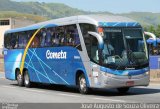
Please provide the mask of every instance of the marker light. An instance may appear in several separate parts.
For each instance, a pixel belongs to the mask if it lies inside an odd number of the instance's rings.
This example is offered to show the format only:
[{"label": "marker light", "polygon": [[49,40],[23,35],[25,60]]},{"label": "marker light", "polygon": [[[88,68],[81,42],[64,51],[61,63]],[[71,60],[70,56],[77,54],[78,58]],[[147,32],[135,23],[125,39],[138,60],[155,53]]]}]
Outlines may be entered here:
[{"label": "marker light", "polygon": [[99,27],[98,30],[99,33],[103,32],[103,28]]},{"label": "marker light", "polygon": [[99,27],[98,29],[98,33],[102,36],[104,36],[104,35],[103,31],[104,32],[103,28]]},{"label": "marker light", "polygon": [[149,72],[144,73],[147,75],[149,75]]}]

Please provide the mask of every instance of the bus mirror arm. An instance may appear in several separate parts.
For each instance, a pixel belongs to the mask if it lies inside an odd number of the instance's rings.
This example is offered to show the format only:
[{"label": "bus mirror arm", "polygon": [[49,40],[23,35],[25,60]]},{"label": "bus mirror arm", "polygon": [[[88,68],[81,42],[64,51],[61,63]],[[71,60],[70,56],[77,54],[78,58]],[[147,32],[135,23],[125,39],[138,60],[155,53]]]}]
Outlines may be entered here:
[{"label": "bus mirror arm", "polygon": [[102,36],[95,32],[90,32],[89,30],[88,34],[89,34],[97,39],[98,43],[98,54],[99,60],[99,64],[102,65],[103,61],[103,57],[102,53],[104,46],[104,44]]},{"label": "bus mirror arm", "polygon": [[103,61],[103,57],[102,53],[103,49],[98,49],[98,54],[99,60],[99,64],[102,65]]},{"label": "bus mirror arm", "polygon": [[104,44],[102,36],[97,33],[98,32],[93,32],[89,31],[88,34],[90,34],[92,36],[96,37],[98,41],[98,47],[99,49],[103,49],[104,48]]}]

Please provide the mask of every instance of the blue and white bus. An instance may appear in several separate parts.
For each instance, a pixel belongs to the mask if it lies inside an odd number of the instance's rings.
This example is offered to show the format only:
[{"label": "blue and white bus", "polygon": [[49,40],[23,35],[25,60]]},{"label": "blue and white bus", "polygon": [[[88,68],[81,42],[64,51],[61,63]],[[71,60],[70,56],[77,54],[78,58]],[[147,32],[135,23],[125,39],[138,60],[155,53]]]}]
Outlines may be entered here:
[{"label": "blue and white bus", "polygon": [[4,38],[4,56],[5,78],[12,80],[17,80],[19,86],[23,86],[30,87],[34,82],[39,83],[57,84],[66,85],[78,86],[81,93],[87,93],[90,88],[116,88],[119,92],[124,93],[128,91],[130,87],[137,86],[147,86],[149,83],[149,76],[150,78],[149,70],[148,53],[145,39],[141,25],[133,20],[125,17],[108,15],[81,15],[79,16],[67,17],[54,20],[48,21],[25,27],[6,31]]},{"label": "blue and white bus", "polygon": [[148,40],[146,41],[148,46],[149,60],[149,62],[150,66],[149,66],[151,70],[160,69],[160,38],[157,38],[154,34],[149,32],[145,32],[145,35],[150,37],[148,38],[150,39],[146,39]]}]

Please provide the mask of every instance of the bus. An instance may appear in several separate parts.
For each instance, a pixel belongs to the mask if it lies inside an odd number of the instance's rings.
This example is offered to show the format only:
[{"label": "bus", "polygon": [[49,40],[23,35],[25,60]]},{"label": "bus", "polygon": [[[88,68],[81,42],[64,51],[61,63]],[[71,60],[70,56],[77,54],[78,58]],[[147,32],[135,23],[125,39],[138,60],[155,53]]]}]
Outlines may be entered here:
[{"label": "bus", "polygon": [[91,88],[115,88],[118,92],[123,93],[127,93],[130,87],[139,86],[145,86],[149,85],[149,81],[150,76],[149,69],[148,54],[147,47],[143,31],[143,29],[139,23],[131,19],[124,17],[120,16],[108,15],[81,15],[77,16],[74,16],[52,20],[44,22],[21,28],[13,29],[9,30],[5,32],[4,41],[4,59],[5,77],[10,80],[16,80],[19,86],[31,87],[34,83],[41,83],[54,84],[78,87],[80,93],[85,94],[89,92]]},{"label": "bus", "polygon": [[153,35],[152,36],[154,35],[154,37],[151,37],[147,40],[148,49],[149,57],[150,69],[153,70],[160,69],[160,39],[158,38],[156,38],[156,37],[152,32]]}]

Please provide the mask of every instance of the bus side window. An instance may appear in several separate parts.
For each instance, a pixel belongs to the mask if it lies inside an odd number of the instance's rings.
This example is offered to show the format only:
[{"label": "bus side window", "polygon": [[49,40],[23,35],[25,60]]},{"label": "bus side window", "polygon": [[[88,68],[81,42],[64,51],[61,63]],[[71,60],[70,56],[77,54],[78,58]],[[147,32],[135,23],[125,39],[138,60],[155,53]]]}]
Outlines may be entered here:
[{"label": "bus side window", "polygon": [[18,39],[19,37],[17,33],[15,37],[16,37],[14,48],[17,49],[19,46]]},{"label": "bus side window", "polygon": [[25,47],[27,44],[27,36],[26,32],[22,32],[20,33],[19,34],[19,41],[18,42],[20,50],[21,49],[25,48]]},{"label": "bus side window", "polygon": [[160,43],[158,43],[157,47],[158,55],[160,55]]},{"label": "bus side window", "polygon": [[[33,39],[30,46],[32,48],[36,48],[40,47],[40,33],[36,34],[36,35]],[[28,43],[30,39],[33,35],[35,32],[36,31],[28,31],[26,35],[26,42]]]},{"label": "bus side window", "polygon": [[24,38],[23,43],[24,49],[27,44],[29,39],[28,36],[28,32],[24,32],[23,35],[23,40]]},{"label": "bus side window", "polygon": [[42,29],[40,33],[40,38],[39,36],[40,40],[40,47],[45,47],[46,36],[46,32],[45,29]]},{"label": "bus side window", "polygon": [[81,44],[80,45],[80,40],[78,32],[76,25],[70,25],[66,27],[66,29],[67,35],[66,33],[67,44],[66,45],[75,47],[76,48],[81,51],[82,51]]},{"label": "bus side window", "polygon": [[52,46],[59,46],[60,42],[59,33],[57,27],[56,27],[52,30],[54,33],[53,35],[52,38],[53,36],[52,41]]},{"label": "bus side window", "polygon": [[70,26],[66,26],[65,32],[66,42],[66,46],[73,46],[74,42],[73,44],[73,36],[72,29],[73,27],[69,25]]},{"label": "bus side window", "polygon": [[11,33],[13,34],[10,33],[5,35],[4,43],[4,47],[8,49],[15,49],[19,47],[17,46],[16,45],[18,41],[16,40],[18,40],[17,37],[17,33]]},{"label": "bus side window", "polygon": [[12,34],[11,35],[11,41],[10,39],[11,43],[11,49],[15,49],[17,38],[16,40],[17,35],[18,34],[14,33]]},{"label": "bus side window", "polygon": [[38,36],[34,39],[37,40],[40,44],[41,45],[38,44],[39,47],[48,47],[52,46],[52,32],[51,28],[44,28],[46,29],[42,29],[39,35],[36,35]]},{"label": "bus side window", "polygon": [[61,28],[60,26],[58,30],[60,38],[60,42],[61,46],[67,45],[66,44],[66,40],[65,31],[65,27],[63,25]]},{"label": "bus side window", "polygon": [[11,34],[9,33],[5,35],[4,43],[4,47],[8,49],[11,49]]},{"label": "bus side window", "polygon": [[46,30],[46,34],[45,45],[46,47],[50,47],[51,45],[51,36],[52,38],[51,32],[51,28],[47,28]]},{"label": "bus side window", "polygon": [[80,44],[80,40],[77,28],[75,26],[74,29],[74,34],[73,32],[74,36],[74,41],[75,45],[79,45]]},{"label": "bus side window", "polygon": [[39,35],[36,35],[33,40],[32,43],[31,47],[32,45],[32,48],[38,48],[39,46]]}]

